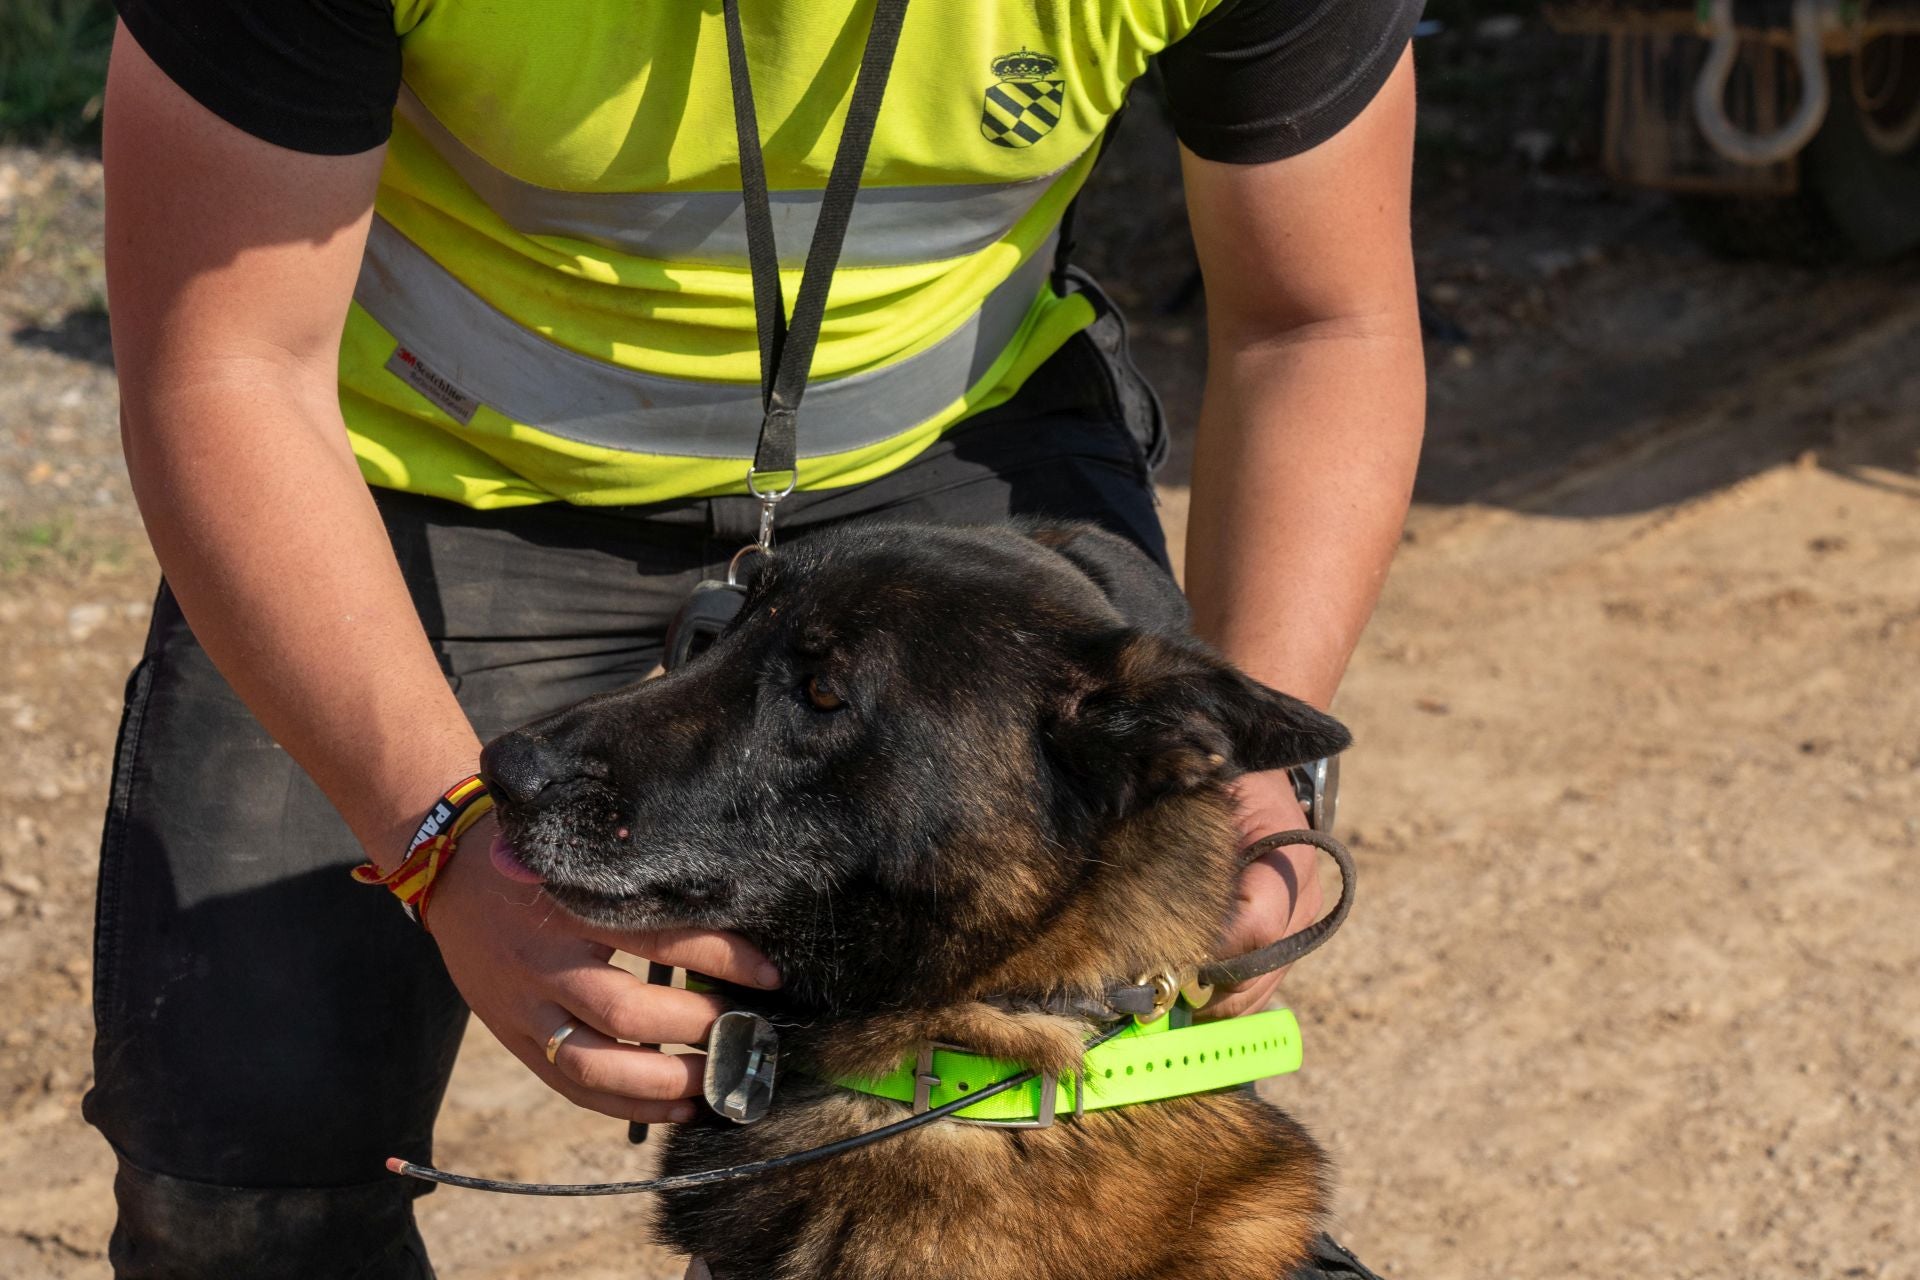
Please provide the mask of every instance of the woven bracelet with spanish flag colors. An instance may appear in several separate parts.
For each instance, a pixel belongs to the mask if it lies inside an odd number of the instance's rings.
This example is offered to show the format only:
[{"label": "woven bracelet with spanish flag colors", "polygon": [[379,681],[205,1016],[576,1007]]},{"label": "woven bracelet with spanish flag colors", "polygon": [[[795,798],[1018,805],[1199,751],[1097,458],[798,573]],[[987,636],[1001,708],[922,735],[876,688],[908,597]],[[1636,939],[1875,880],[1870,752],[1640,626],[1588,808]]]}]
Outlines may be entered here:
[{"label": "woven bracelet with spanish flag colors", "polygon": [[455,852],[460,836],[493,808],[493,800],[481,778],[475,774],[455,784],[436,802],[417,829],[402,863],[390,873],[383,873],[371,861],[354,868],[351,875],[358,883],[387,887],[400,901],[410,916],[426,926],[426,910],[438,876]]}]

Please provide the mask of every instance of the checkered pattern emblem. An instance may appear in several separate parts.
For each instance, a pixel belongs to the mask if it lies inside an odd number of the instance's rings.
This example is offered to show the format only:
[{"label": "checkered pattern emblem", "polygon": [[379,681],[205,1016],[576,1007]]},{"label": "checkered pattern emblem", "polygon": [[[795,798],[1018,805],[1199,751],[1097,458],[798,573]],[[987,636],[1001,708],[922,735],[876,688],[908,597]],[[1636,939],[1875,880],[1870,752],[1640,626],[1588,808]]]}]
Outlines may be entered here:
[{"label": "checkered pattern emblem", "polygon": [[1058,64],[1052,58],[1023,49],[995,60],[991,69],[1000,80],[986,90],[981,119],[981,133],[994,144],[1011,148],[1025,148],[1042,140],[1060,120],[1066,82],[1050,76]]}]

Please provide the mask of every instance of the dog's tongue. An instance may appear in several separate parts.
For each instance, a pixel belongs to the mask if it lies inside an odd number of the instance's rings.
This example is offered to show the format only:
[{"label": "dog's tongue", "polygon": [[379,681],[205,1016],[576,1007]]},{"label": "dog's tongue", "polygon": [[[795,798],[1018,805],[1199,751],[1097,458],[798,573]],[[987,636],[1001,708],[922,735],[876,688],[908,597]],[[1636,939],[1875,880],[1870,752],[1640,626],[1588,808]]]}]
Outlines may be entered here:
[{"label": "dog's tongue", "polygon": [[506,878],[517,882],[535,884],[542,883],[542,877],[519,860],[506,837],[502,834],[496,833],[490,848],[490,859],[495,869]]}]

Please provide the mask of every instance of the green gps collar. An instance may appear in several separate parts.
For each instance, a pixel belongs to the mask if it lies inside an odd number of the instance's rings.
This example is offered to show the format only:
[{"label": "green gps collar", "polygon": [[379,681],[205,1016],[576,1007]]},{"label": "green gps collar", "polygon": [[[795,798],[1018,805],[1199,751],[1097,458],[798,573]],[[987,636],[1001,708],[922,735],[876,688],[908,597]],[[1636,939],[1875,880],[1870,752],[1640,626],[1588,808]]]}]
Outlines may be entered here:
[{"label": "green gps collar", "polygon": [[[1182,1006],[1155,1021],[1132,1026],[1087,1053],[1080,1073],[1058,1077],[1048,1074],[955,1113],[953,1119],[1019,1129],[1051,1126],[1058,1109],[1074,1114],[1173,1098],[1226,1088],[1298,1070],[1303,1058],[1298,1022],[1289,1008],[1191,1026],[1189,1010]],[[915,1114],[964,1098],[968,1093],[1026,1070],[1023,1066],[944,1045],[930,1043],[888,1075],[868,1080],[841,1078],[832,1083],[852,1091],[909,1103]]]}]

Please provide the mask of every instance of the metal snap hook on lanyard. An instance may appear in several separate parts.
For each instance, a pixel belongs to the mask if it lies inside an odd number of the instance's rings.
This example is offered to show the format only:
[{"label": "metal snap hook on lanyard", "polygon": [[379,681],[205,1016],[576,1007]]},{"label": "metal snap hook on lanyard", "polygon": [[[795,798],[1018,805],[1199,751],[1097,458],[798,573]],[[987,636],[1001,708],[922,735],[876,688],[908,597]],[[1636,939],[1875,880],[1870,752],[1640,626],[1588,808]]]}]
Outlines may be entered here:
[{"label": "metal snap hook on lanyard", "polygon": [[763,474],[779,474],[778,472],[764,473],[754,464],[750,463],[746,475],[747,490],[760,503],[760,518],[756,542],[751,549],[770,555],[773,547],[773,527],[777,505],[797,488],[798,473],[797,464],[787,472],[787,481],[783,488],[761,487],[760,478]]},{"label": "metal snap hook on lanyard", "polygon": [[[842,134],[823,195],[790,322],[786,314],[764,157],[760,143],[738,0],[722,0],[758,341],[761,355],[763,420],[747,479],[747,489],[761,504],[757,542],[734,557],[727,580],[737,585],[737,565],[750,551],[771,556],[777,507],[798,485],[796,417],[806,388],[834,270],[838,263],[900,35],[908,0],[878,0]],[[785,486],[762,483],[785,475]]]},{"label": "metal snap hook on lanyard", "polygon": [[764,159],[759,140],[738,0],[722,0],[739,157],[757,335],[761,355],[763,419],[753,458],[746,470],[746,488],[760,506],[757,538],[733,554],[723,581],[701,581],[677,613],[667,633],[662,665],[671,672],[712,644],[739,611],[745,592],[741,568],[755,555],[772,556],[778,505],[798,488],[796,416],[806,387],[832,277],[839,259],[907,7],[907,0],[879,0],[856,79],[852,100],[826,187],[791,319],[786,316]]},{"label": "metal snap hook on lanyard", "polygon": [[759,524],[755,541],[740,548],[729,561],[725,585],[736,590],[745,590],[739,578],[739,570],[743,561],[756,554],[772,557],[774,527],[777,505],[796,490],[798,477],[797,465],[787,472],[787,482],[782,488],[762,487],[761,480],[763,473],[753,464],[749,464],[746,475],[747,489],[760,503]]}]

